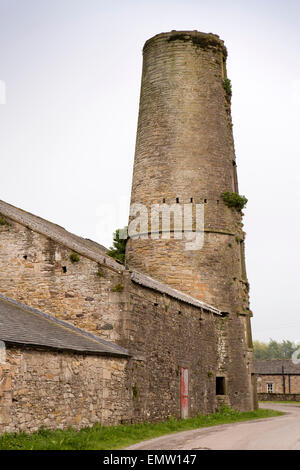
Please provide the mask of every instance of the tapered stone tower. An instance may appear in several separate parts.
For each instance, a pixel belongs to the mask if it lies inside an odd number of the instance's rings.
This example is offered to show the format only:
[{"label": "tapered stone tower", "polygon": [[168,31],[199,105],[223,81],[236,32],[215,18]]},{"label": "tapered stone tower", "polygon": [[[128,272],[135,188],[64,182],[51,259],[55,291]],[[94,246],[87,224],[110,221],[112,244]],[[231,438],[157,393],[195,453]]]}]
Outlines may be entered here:
[{"label": "tapered stone tower", "polygon": [[[154,36],[146,42],[143,51],[143,66],[137,136],[132,185],[131,206],[143,208],[143,218],[148,211],[148,222],[140,224],[140,236],[127,239],[126,260],[130,269],[136,269],[181,291],[214,306],[224,313],[223,331],[219,336],[218,371],[227,375],[230,404],[242,409],[251,409],[257,405],[253,358],[248,291],[249,287],[246,275],[241,207],[229,207],[224,200],[224,192],[237,196],[238,188],[231,115],[231,89],[226,70],[227,51],[222,40],[216,35],[192,31],[172,31]],[[153,237],[151,218],[157,205],[174,209],[188,205],[195,212],[198,207],[204,208],[204,223],[202,227],[203,245],[196,249],[190,249],[183,235],[182,240],[178,236],[178,223],[171,224],[170,238],[162,223]],[[131,217],[129,226],[135,221],[137,217]],[[199,229],[198,225],[194,223],[192,230]],[[242,382],[245,391],[239,392]]]},{"label": "tapered stone tower", "polygon": [[170,239],[139,238],[129,239],[127,245],[127,262],[130,268],[135,268],[175,288],[214,306],[225,312],[244,316],[250,344],[250,333],[248,290],[244,258],[244,233],[242,229],[242,213],[238,208],[226,206],[222,196],[223,192],[238,193],[238,188],[230,106],[231,96],[230,82],[226,74],[226,62],[227,52],[223,42],[217,35],[201,33],[196,31],[174,31],[156,35],[145,43],[143,51],[143,67],[137,137],[133,176],[131,203],[144,204],[149,212],[149,227],[145,232],[150,231],[150,213],[152,204],[193,204],[204,204],[204,244],[199,250],[189,250],[184,239],[177,239],[172,229]]}]

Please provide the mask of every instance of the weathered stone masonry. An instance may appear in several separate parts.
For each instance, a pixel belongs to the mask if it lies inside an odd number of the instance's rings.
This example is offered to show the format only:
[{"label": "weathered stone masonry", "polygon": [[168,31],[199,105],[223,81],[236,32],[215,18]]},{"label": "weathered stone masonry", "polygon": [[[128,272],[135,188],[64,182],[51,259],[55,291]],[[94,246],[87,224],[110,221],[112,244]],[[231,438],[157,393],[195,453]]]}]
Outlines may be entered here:
[{"label": "weathered stone masonry", "polygon": [[[35,430],[42,426],[51,428],[72,426],[77,429],[94,423],[111,424],[149,420],[156,421],[181,416],[180,380],[182,368],[188,368],[188,416],[216,411],[223,402],[239,410],[249,410],[256,406],[254,383],[249,301],[244,256],[244,237],[240,213],[226,207],[221,198],[222,191],[238,191],[230,109],[230,99],[224,89],[227,51],[218,36],[195,32],[170,32],[156,36],[145,43],[141,98],[132,190],[132,202],[143,203],[149,209],[153,203],[205,203],[205,235],[203,248],[198,251],[186,251],[182,240],[128,240],[126,268],[107,256],[105,247],[70,233],[61,227],[0,201],[0,294],[21,303],[17,307],[19,313],[28,306],[38,309],[41,319],[47,314],[57,322],[66,322],[61,328],[72,329],[74,336],[72,342],[82,336],[97,335],[89,338],[101,348],[97,352],[74,347],[65,339],[55,348],[55,334],[45,327],[43,342],[39,341],[39,328],[34,340],[21,344],[28,325],[18,329],[12,338],[1,328],[6,340],[7,359],[0,367],[0,431]],[[102,342],[108,350],[103,353]]]},{"label": "weathered stone masonry", "polygon": [[156,35],[146,42],[143,51],[143,68],[140,103],[132,187],[131,203],[144,204],[150,210],[152,204],[205,204],[205,234],[204,245],[200,250],[190,251],[186,249],[184,240],[176,240],[171,236],[171,240],[130,239],[127,245],[127,260],[130,266],[227,312],[250,314],[248,302],[247,279],[243,267],[243,251],[241,245],[244,239],[240,213],[225,206],[221,195],[226,191],[237,191],[236,167],[230,108],[230,97],[224,88],[227,50],[218,36],[189,31],[181,32],[175,31]]},{"label": "weathered stone masonry", "polygon": [[[116,413],[110,420],[104,419],[105,413],[102,408],[101,415],[104,423],[141,421],[145,419],[158,420],[173,416],[180,417],[179,382],[179,366],[189,365],[191,375],[190,390],[190,415],[212,411],[218,408],[220,400],[240,409],[249,409],[252,405],[252,398],[248,388],[245,353],[247,345],[241,318],[236,316],[234,326],[229,318],[172,297],[166,293],[143,286],[131,280],[131,273],[118,264],[115,270],[81,255],[78,263],[72,263],[69,258],[73,251],[40,233],[36,232],[5,216],[7,224],[0,227],[0,280],[1,292],[33,307],[42,307],[45,312],[128,348],[131,358],[126,360],[124,385],[128,398],[126,413]],[[225,396],[216,397],[215,380],[217,375],[225,375],[228,389]],[[68,409],[65,401],[65,423],[74,422],[74,412]],[[122,292],[113,292],[116,283],[125,286]],[[233,327],[236,335],[229,345],[228,338]],[[38,418],[33,424],[28,423],[28,429],[36,429]],[[62,269],[63,265],[68,268],[66,274]],[[57,368],[51,375],[57,377]],[[28,236],[31,241],[28,245]]]},{"label": "weathered stone masonry", "polygon": [[[129,363],[130,382],[135,384],[138,394],[133,401],[133,414],[136,419],[161,419],[170,416],[180,417],[180,407],[179,366],[188,366],[190,374],[189,392],[190,396],[189,411],[190,416],[195,416],[198,412],[206,413],[215,411],[224,402],[240,410],[252,409],[253,405],[246,364],[246,348],[243,328],[238,317],[231,319],[227,316],[216,315],[209,311],[186,305],[182,302],[141,287],[131,284],[130,293],[131,329],[129,333],[130,341],[123,346],[129,347],[131,354],[140,359]],[[227,391],[225,396],[216,396],[216,376],[225,376]],[[229,334],[231,329],[235,329],[235,338]]]},{"label": "weathered stone masonry", "polygon": [[[238,187],[230,105],[231,98],[227,85],[226,63],[227,51],[222,40],[217,35],[200,33],[196,31],[172,31],[154,36],[146,42],[143,51],[143,67],[137,135],[131,198],[131,204],[143,204],[148,210],[148,231],[143,227],[142,234],[145,238],[134,237],[129,239],[126,249],[126,255],[129,266],[177,289],[212,305],[227,313],[230,326],[225,342],[228,356],[225,362],[228,371],[232,365],[236,372],[228,381],[238,390],[244,378],[238,384],[240,373],[247,363],[248,385],[254,393],[251,329],[250,320],[252,315],[249,305],[249,286],[246,273],[244,247],[245,234],[242,229],[242,213],[225,205],[222,196],[223,192],[238,192]],[[171,224],[170,239],[162,239],[163,225],[159,226],[160,238],[154,240],[150,234],[151,209],[154,204],[164,205],[204,204],[204,243],[200,250],[190,250],[186,248],[186,239],[175,239],[174,225]],[[245,336],[245,344],[240,341],[241,336]]]},{"label": "weathered stone masonry", "polygon": [[7,365],[0,365],[0,431],[14,432],[19,430],[36,431],[42,426],[51,429],[71,427],[78,429],[99,422],[105,425],[117,424],[128,418],[129,396],[124,386],[125,382],[125,375],[126,359],[104,357],[26,348],[10,347],[7,351]]},{"label": "weathered stone masonry", "polygon": [[[30,306],[35,307],[97,334],[101,331],[101,336],[112,341],[119,339],[121,332],[119,296],[112,291],[115,285],[122,283],[120,273],[123,268],[120,264],[114,263],[114,268],[97,262],[97,255],[93,254],[93,260],[79,254],[79,262],[72,263],[69,256],[75,251],[29,227],[33,227],[32,220],[35,216],[27,217],[31,220],[26,219],[27,227],[9,218],[9,225],[0,225],[0,293],[20,301]],[[11,206],[6,205],[6,212],[2,202],[2,214],[11,210]],[[103,250],[100,260],[107,258]]]}]

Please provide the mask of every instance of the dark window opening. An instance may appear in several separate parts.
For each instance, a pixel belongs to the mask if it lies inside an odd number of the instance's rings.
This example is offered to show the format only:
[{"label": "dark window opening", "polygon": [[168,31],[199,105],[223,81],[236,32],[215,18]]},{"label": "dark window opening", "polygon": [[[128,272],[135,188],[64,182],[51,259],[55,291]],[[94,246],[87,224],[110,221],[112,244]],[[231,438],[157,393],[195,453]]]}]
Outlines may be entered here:
[{"label": "dark window opening", "polygon": [[179,203],[179,198],[177,196],[176,201],[176,203]]},{"label": "dark window opening", "polygon": [[207,203],[207,199],[204,199],[204,203]]},{"label": "dark window opening", "polygon": [[216,395],[225,395],[225,377],[216,377]]},{"label": "dark window opening", "polygon": [[63,273],[66,273],[67,272],[67,268],[68,267],[64,266],[62,268]]},{"label": "dark window opening", "polygon": [[166,201],[164,197],[163,199],[163,203],[167,202]]},{"label": "dark window opening", "polygon": [[190,198],[190,202],[193,203],[193,198]]},{"label": "dark window opening", "polygon": [[24,260],[27,260],[28,256],[26,255],[23,256]]},{"label": "dark window opening", "polygon": [[219,200],[217,200],[217,204],[219,204]]}]

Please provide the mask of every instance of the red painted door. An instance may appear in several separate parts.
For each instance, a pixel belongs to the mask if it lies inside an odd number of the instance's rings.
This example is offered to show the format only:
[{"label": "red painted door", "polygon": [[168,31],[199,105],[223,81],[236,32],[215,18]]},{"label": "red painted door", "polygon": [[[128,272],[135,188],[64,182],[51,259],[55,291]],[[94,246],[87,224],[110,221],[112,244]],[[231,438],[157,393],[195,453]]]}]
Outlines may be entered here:
[{"label": "red painted door", "polygon": [[188,368],[186,367],[181,367],[180,370],[180,400],[181,414],[181,418],[187,418],[188,416]]}]

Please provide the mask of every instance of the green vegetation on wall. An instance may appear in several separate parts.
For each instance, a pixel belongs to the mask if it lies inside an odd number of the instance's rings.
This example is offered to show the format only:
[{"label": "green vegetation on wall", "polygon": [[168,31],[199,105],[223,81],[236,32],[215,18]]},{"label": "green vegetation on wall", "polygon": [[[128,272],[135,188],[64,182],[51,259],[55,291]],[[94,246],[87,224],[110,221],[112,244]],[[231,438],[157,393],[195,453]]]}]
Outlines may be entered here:
[{"label": "green vegetation on wall", "polygon": [[109,248],[109,249],[106,254],[111,257],[123,264],[125,263],[125,254],[126,244],[127,238],[125,238],[125,233],[127,236],[127,227],[122,228],[124,229],[118,229],[114,232],[113,241],[113,246]]},{"label": "green vegetation on wall", "polygon": [[229,191],[222,193],[221,196],[222,197],[224,202],[227,207],[234,208],[240,211],[241,210],[245,207],[248,201],[248,199],[244,196],[242,196],[235,192],[230,192]]},{"label": "green vegetation on wall", "polygon": [[10,226],[10,225],[1,215],[0,220],[0,226]]},{"label": "green vegetation on wall", "polygon": [[72,263],[76,263],[79,262],[80,258],[78,254],[74,252],[74,254],[73,252],[70,256],[70,259]]},{"label": "green vegetation on wall", "polygon": [[225,78],[223,82],[223,85],[224,89],[229,96],[233,95],[232,94],[232,89],[231,80],[227,78]]},{"label": "green vegetation on wall", "polygon": [[112,288],[112,292],[122,292],[124,289],[124,285],[119,283],[117,284]]}]

